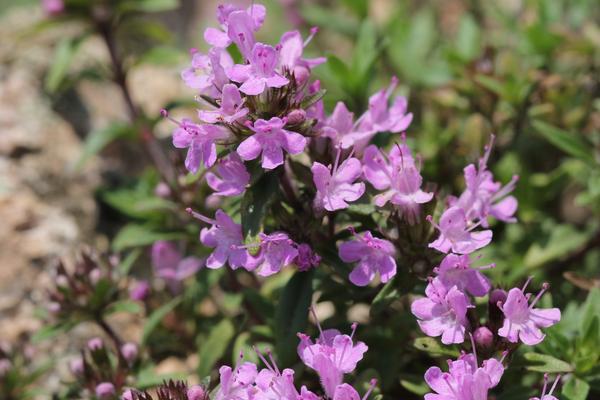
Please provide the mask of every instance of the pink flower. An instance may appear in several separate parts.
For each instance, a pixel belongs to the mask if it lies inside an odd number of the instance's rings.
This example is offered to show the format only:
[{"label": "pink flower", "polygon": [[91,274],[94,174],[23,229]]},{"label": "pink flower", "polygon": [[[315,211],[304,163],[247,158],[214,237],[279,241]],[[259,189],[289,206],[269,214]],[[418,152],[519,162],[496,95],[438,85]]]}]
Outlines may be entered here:
[{"label": "pink flower", "polygon": [[249,64],[237,64],[226,70],[228,77],[235,82],[242,83],[239,89],[242,93],[249,95],[258,95],[264,92],[266,88],[279,88],[289,83],[289,80],[277,72],[276,69],[279,59],[278,49],[271,46],[260,43],[256,43],[253,48],[249,60]]},{"label": "pink flower", "polygon": [[173,133],[173,145],[177,148],[188,148],[185,164],[187,170],[193,173],[197,172],[202,162],[207,169],[215,163],[217,157],[216,148],[216,141],[223,140],[229,136],[229,133],[219,126],[215,125],[199,125],[192,122],[188,119],[183,119],[181,123],[174,121],[179,125]]},{"label": "pink flower", "polygon": [[65,7],[64,2],[63,0],[42,0],[42,7],[45,13],[51,16],[55,16],[59,15],[63,12]]},{"label": "pink flower", "polygon": [[465,212],[466,216],[469,221],[481,221],[482,226],[487,227],[488,223],[487,218],[491,216],[499,220],[506,222],[516,222],[514,215],[518,207],[518,202],[516,198],[512,196],[508,196],[515,188],[518,178],[515,174],[512,179],[506,186],[502,187],[502,184],[493,180],[493,174],[487,170],[487,162],[490,155],[494,140],[494,136],[492,135],[490,144],[486,147],[484,157],[479,160],[478,168],[471,164],[464,168],[464,174],[466,185],[466,189],[458,198],[452,197],[449,200],[449,205],[462,208]]},{"label": "pink flower", "polygon": [[254,36],[254,32],[258,31],[264,22],[266,15],[266,9],[263,5],[257,4],[251,6],[244,10],[230,4],[225,5],[220,5],[217,10],[217,18],[221,26],[222,30],[211,28],[207,28],[204,33],[204,38],[209,45],[219,48],[227,48],[232,42],[237,45],[243,55],[247,58],[255,42]]},{"label": "pink flower", "polygon": [[249,362],[245,362],[240,365],[238,364],[232,371],[232,368],[228,366],[223,366],[219,369],[220,381],[219,389],[214,396],[214,400],[249,400],[248,390],[254,383],[258,373],[256,365]]},{"label": "pink flower", "polygon": [[[477,269],[471,267],[471,261],[469,255],[464,255],[448,254],[442,261],[439,267],[435,268],[434,270],[440,283],[444,285],[446,289],[450,289],[452,286],[456,286],[460,291],[465,291],[474,296],[485,296],[489,291],[491,287],[489,280]],[[493,263],[492,265],[481,267],[479,269],[495,267]]]},{"label": "pink flower", "polygon": [[377,379],[372,379],[370,383],[370,387],[362,398],[360,396],[354,387],[346,383],[337,386],[333,395],[332,400],[363,400],[367,400],[369,396],[373,390],[377,382]]},{"label": "pink flower", "polygon": [[137,301],[142,301],[146,299],[151,290],[151,288],[148,282],[143,280],[137,282],[131,287],[129,291],[129,295],[130,299]]},{"label": "pink flower", "polygon": [[247,264],[247,269],[252,270],[258,270],[258,275],[267,277],[278,272],[285,266],[291,264],[298,255],[298,251],[294,242],[290,239],[288,235],[282,232],[276,232],[268,235],[263,233],[259,233],[260,242],[259,246],[260,248],[258,256]]},{"label": "pink flower", "polygon": [[[321,57],[313,59],[306,59],[302,58],[304,49],[312,39],[317,32],[317,28],[312,28],[310,36],[304,41],[299,31],[290,31],[283,34],[280,41],[281,48],[279,61],[281,67],[285,67],[290,71],[294,73],[296,80],[303,77],[308,77],[311,69],[325,62],[327,58]],[[304,82],[298,82],[301,84]]]},{"label": "pink flower", "polygon": [[433,223],[431,216],[428,216],[428,220],[440,231],[440,235],[437,240],[429,244],[429,247],[447,254],[450,250],[455,253],[462,254],[469,254],[489,244],[492,239],[492,230],[487,230],[472,232],[479,224],[476,224],[469,227],[464,210],[459,207],[450,207],[442,214],[439,225]]},{"label": "pink flower", "polygon": [[352,183],[361,176],[361,163],[357,158],[350,157],[345,160],[338,166],[341,153],[341,149],[338,149],[335,165],[327,167],[319,162],[314,162],[311,169],[313,176],[313,181],[317,189],[314,205],[317,210],[325,209],[329,211],[333,211],[348,208],[347,202],[352,202],[358,200],[363,194],[365,190],[365,186],[363,182]]},{"label": "pink flower", "polygon": [[152,247],[151,255],[153,268],[156,275],[165,281],[172,293],[179,293],[182,289],[182,281],[194,275],[204,264],[204,260],[192,256],[183,258],[182,254],[178,251],[174,243],[166,241],[156,241]]},{"label": "pink flower", "polygon": [[222,122],[232,124],[247,115],[248,109],[243,106],[243,100],[237,87],[235,84],[229,83],[223,86],[219,109],[207,111],[208,110],[200,110],[198,113],[198,117],[205,122],[212,124]]},{"label": "pink flower", "polygon": [[353,343],[353,338],[357,325],[353,323],[351,335],[344,335],[334,329],[322,331],[319,324],[319,329],[321,334],[314,344],[308,335],[303,334],[299,334],[300,340],[298,347],[298,354],[305,365],[315,370],[321,379],[321,383],[328,397],[333,398],[337,387],[342,384],[343,374],[350,373],[356,369],[356,365],[363,357],[368,348],[363,342],[359,342]]},{"label": "pink flower", "polygon": [[307,143],[307,139],[298,133],[283,129],[285,121],[276,117],[274,117],[267,121],[262,119],[257,120],[251,128],[256,133],[242,142],[237,148],[237,152],[244,161],[256,159],[262,152],[262,167],[266,169],[273,169],[284,163],[284,159],[283,150],[291,154],[298,154],[303,151]]},{"label": "pink flower", "polygon": [[464,342],[465,331],[468,324],[467,315],[467,309],[471,306],[466,295],[455,286],[448,289],[436,279],[433,279],[426,288],[426,293],[427,297],[415,300],[411,305],[411,312],[419,319],[418,323],[421,329],[426,335],[434,337],[442,336],[441,341],[445,344],[461,343]]},{"label": "pink flower", "polygon": [[357,151],[363,150],[374,135],[380,132],[390,132],[395,133],[405,131],[412,121],[413,116],[412,113],[407,113],[407,101],[405,97],[401,96],[396,97],[390,108],[388,104],[389,99],[398,84],[398,80],[394,77],[390,85],[387,89],[383,89],[369,98],[369,110],[361,116],[357,122],[358,127],[351,134],[345,135],[341,143],[344,149],[354,146]]},{"label": "pink flower", "polygon": [[115,394],[115,388],[113,384],[109,382],[102,382],[96,386],[95,391],[96,397],[100,399],[107,399],[112,398]]},{"label": "pink flower", "polygon": [[250,176],[244,164],[237,153],[233,152],[226,157],[219,160],[216,165],[216,168],[218,175],[212,172],[208,172],[206,175],[206,181],[211,188],[216,191],[214,195],[231,197],[242,194],[250,181]]},{"label": "pink flower", "polygon": [[217,48],[211,48],[208,54],[199,53],[196,49],[192,49],[192,63],[190,67],[183,70],[181,74],[182,79],[187,86],[193,89],[198,89],[200,94],[207,94],[216,97],[220,92],[225,84],[230,82],[224,71],[234,65],[233,60],[227,51]]},{"label": "pink flower", "polygon": [[381,282],[387,282],[396,275],[395,249],[393,244],[386,240],[373,237],[368,230],[362,236],[358,234],[354,233],[355,239],[341,244],[339,248],[339,256],[345,262],[358,262],[349,277],[350,281],[357,286],[366,286],[374,279],[377,272],[380,274]]},{"label": "pink flower", "polygon": [[389,201],[394,204],[410,224],[415,224],[418,220],[420,205],[429,202],[433,197],[433,193],[421,191],[422,178],[410,151],[406,143],[406,138],[403,134],[403,144],[394,146],[390,151],[387,157],[374,145],[368,146],[365,150],[363,158],[364,165],[363,169],[366,179],[378,190],[385,191],[374,198],[375,203],[378,207],[382,207]]},{"label": "pink flower", "polygon": [[344,137],[354,131],[354,114],[347,109],[346,105],[342,102],[338,102],[332,114],[327,118],[321,131],[321,136],[331,138],[334,147],[338,147],[341,143]]},{"label": "pink flower", "polygon": [[188,208],[187,210],[193,217],[213,226],[209,228],[203,228],[200,233],[200,242],[207,247],[216,248],[206,261],[206,267],[213,269],[217,269],[228,263],[233,270],[246,265],[249,257],[247,250],[243,246],[243,238],[241,225],[236,223],[224,212],[220,209],[216,211],[214,220],[195,212]]},{"label": "pink flower", "polygon": [[498,304],[503,312],[505,317],[503,325],[498,331],[498,335],[505,338],[510,342],[515,343],[520,340],[527,345],[535,345],[541,342],[545,336],[540,329],[549,327],[560,321],[561,317],[561,313],[558,308],[542,309],[534,308],[534,306],[548,288],[548,284],[544,283],[540,292],[534,299],[530,305],[528,301],[531,294],[525,295],[524,291],[531,278],[530,278],[522,289],[516,288],[512,288],[508,293],[506,301]]},{"label": "pink flower", "polygon": [[496,386],[500,380],[504,372],[504,368],[501,362],[492,358],[484,361],[482,367],[478,367],[475,354],[463,354],[455,361],[448,360],[449,368],[449,372],[443,372],[437,367],[432,367],[427,370],[425,374],[425,380],[430,387],[436,393],[429,393],[425,395],[425,400],[487,400],[487,396],[488,390]]}]

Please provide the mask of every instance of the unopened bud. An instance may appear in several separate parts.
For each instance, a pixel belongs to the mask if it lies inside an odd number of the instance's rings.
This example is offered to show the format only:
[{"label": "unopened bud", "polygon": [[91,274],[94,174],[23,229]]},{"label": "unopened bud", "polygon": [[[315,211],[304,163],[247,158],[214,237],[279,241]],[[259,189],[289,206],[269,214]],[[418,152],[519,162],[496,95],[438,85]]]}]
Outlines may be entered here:
[{"label": "unopened bud", "polygon": [[56,286],[59,288],[65,289],[69,287],[69,283],[68,278],[64,275],[61,274],[57,276],[55,282],[56,282]]},{"label": "unopened bud", "polygon": [[138,348],[136,344],[134,343],[128,342],[121,346],[121,355],[122,353],[124,359],[130,364],[131,364],[137,359],[138,353]]},{"label": "unopened bud", "polygon": [[87,346],[90,351],[97,351],[103,349],[104,345],[102,339],[98,337],[90,339],[87,343]]},{"label": "unopened bud", "polygon": [[168,184],[164,182],[159,182],[156,186],[154,190],[154,194],[158,197],[165,198],[167,198],[171,196],[171,190]]},{"label": "unopened bud", "polygon": [[187,394],[188,400],[201,400],[205,398],[206,392],[202,386],[198,385],[194,385],[188,389]]},{"label": "unopened bud", "polygon": [[298,86],[301,86],[305,84],[308,80],[310,76],[310,71],[311,70],[306,67],[302,66],[296,66],[293,71],[296,82],[297,82]]},{"label": "unopened bud", "polygon": [[103,382],[99,384],[98,384],[95,389],[96,396],[100,399],[108,399],[112,397],[116,394],[114,385],[112,383],[108,382]]},{"label": "unopened bud", "polygon": [[222,202],[222,198],[213,194],[210,194],[205,200],[205,207],[212,210],[217,209],[221,206]]},{"label": "unopened bud", "polygon": [[481,326],[475,330],[473,335],[476,345],[482,349],[488,350],[493,346],[494,340],[494,336],[491,330],[485,326]]},{"label": "unopened bud", "polygon": [[290,125],[299,125],[303,123],[306,119],[306,112],[302,109],[295,109],[288,113],[287,118],[287,123]]},{"label": "unopened bud", "polygon": [[501,289],[494,289],[491,293],[489,297],[489,302],[493,304],[497,304],[499,302],[505,303],[507,296],[507,292]]},{"label": "unopened bud", "polygon": [[69,362],[69,368],[72,374],[78,377],[83,375],[84,373],[84,363],[83,358],[79,357],[74,359]]},{"label": "unopened bud", "polygon": [[134,393],[131,389],[127,389],[123,394],[121,397],[121,400],[134,400]]},{"label": "unopened bud", "polygon": [[55,302],[50,302],[49,304],[48,302],[46,309],[47,307],[48,312],[54,315],[58,314],[61,310],[61,306],[59,303]]}]

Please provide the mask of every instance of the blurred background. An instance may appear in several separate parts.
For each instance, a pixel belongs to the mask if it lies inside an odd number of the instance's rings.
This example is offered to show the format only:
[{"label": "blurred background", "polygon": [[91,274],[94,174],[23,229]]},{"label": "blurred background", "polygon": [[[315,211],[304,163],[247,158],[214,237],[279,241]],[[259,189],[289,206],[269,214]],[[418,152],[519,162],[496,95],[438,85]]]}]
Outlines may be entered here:
[{"label": "blurred background", "polygon": [[[600,287],[600,3],[596,0],[470,0],[422,1],[368,0],[310,1],[262,1],[268,8],[267,22],[258,39],[276,43],[283,32],[297,28],[306,33],[314,25],[320,30],[307,50],[310,56],[325,55],[329,61],[314,71],[327,90],[326,109],[342,99],[357,115],[364,111],[370,94],[386,85],[396,75],[415,118],[407,134],[423,157],[425,181],[441,182],[441,194],[460,191],[463,166],[477,158],[492,132],[498,139],[490,164],[499,181],[507,182],[515,173],[521,178],[516,191],[519,223],[496,226],[494,244],[484,255],[498,266],[489,272],[498,283],[511,285],[532,274],[552,282],[552,302],[564,310],[564,318],[552,337],[540,347],[542,353],[567,361],[575,377],[570,399],[600,398],[598,363],[600,359],[600,295],[592,289]],[[146,210],[133,207],[154,191],[161,177],[149,166],[159,147],[170,163],[180,162],[181,155],[172,151],[169,137],[172,126],[160,120],[159,110],[169,105],[175,115],[193,115],[194,93],[183,85],[178,74],[189,62],[189,48],[207,49],[201,35],[206,26],[215,24],[215,2],[203,0],[70,0],[68,10],[52,7],[52,1],[0,0],[0,312],[2,340],[16,341],[39,329],[34,303],[42,298],[49,277],[43,272],[56,256],[68,255],[83,243],[116,252],[155,240],[137,232],[137,241],[123,233],[123,226],[132,219],[144,219]],[[390,382],[402,381],[397,393],[415,396],[426,362],[413,372],[407,368],[414,360],[407,349],[383,349],[390,359],[368,361]],[[106,15],[101,2],[118,8],[118,14]],[[503,399],[521,395],[505,389]],[[52,344],[68,348],[69,343]]]}]

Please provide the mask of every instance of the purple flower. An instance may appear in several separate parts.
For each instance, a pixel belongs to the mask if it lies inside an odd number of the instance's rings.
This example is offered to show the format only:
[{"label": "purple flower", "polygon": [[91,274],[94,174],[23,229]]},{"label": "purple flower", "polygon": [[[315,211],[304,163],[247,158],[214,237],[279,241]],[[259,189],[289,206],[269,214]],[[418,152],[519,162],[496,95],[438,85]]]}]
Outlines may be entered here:
[{"label": "purple flower", "polygon": [[137,359],[139,352],[138,347],[135,343],[129,342],[122,345],[120,350],[123,357],[130,365]]},{"label": "purple flower", "polygon": [[249,95],[258,95],[264,92],[266,88],[279,88],[289,83],[289,80],[281,75],[276,71],[279,55],[277,49],[271,46],[260,43],[256,43],[253,48],[249,60],[249,64],[237,64],[231,67],[226,70],[228,77],[235,82],[242,83],[239,89],[242,93]]},{"label": "purple flower", "polygon": [[182,281],[194,275],[204,264],[204,260],[192,256],[184,258],[173,243],[166,241],[158,241],[153,244],[151,254],[153,268],[156,275],[165,281],[172,293],[179,293],[182,288]]},{"label": "purple flower", "polygon": [[[356,389],[347,383],[342,384],[337,386],[333,395],[332,400],[361,400],[361,398]],[[376,378],[370,381],[370,387],[362,398],[362,400],[366,400],[369,396],[373,390],[377,382]]]},{"label": "purple flower", "polygon": [[361,182],[352,183],[361,176],[361,163],[357,158],[350,157],[345,160],[338,166],[341,153],[341,149],[338,149],[335,165],[327,167],[319,162],[314,162],[311,169],[313,176],[313,181],[317,189],[316,196],[314,200],[314,207],[318,210],[325,209],[329,211],[333,211],[348,208],[347,202],[352,202],[358,200],[363,194],[365,190],[365,184]]},{"label": "purple flower", "polygon": [[244,161],[256,159],[262,152],[262,167],[266,169],[273,169],[284,163],[283,149],[291,155],[302,153],[308,140],[299,133],[283,129],[285,121],[276,117],[274,117],[267,121],[262,119],[257,120],[251,129],[256,133],[249,137],[238,146],[237,152]]},{"label": "purple flower", "polygon": [[203,400],[209,397],[204,387],[200,385],[194,385],[187,390],[187,399],[190,400]]},{"label": "purple flower", "polygon": [[554,382],[551,387],[549,392],[546,394],[547,387],[548,383],[548,374],[544,374],[544,383],[541,396],[539,398],[537,397],[533,397],[529,399],[532,400],[558,400],[558,398],[552,395],[557,386],[559,381],[560,381],[561,376],[557,375]]},{"label": "purple flower", "polygon": [[321,136],[331,138],[334,147],[338,147],[341,143],[344,137],[354,131],[354,114],[350,112],[343,102],[338,102],[332,114],[327,118],[321,131]]},{"label": "purple flower", "polygon": [[206,173],[206,181],[211,188],[216,191],[213,195],[224,196],[236,196],[242,194],[250,181],[250,175],[246,169],[244,164],[237,153],[232,152],[225,158],[220,159],[216,165],[217,174],[210,172]]},{"label": "purple flower", "polygon": [[430,387],[435,393],[429,393],[424,396],[425,400],[486,400],[488,390],[496,386],[503,374],[504,368],[501,362],[493,358],[484,361],[482,367],[478,367],[476,358],[474,354],[463,354],[455,361],[448,360],[449,368],[449,372],[443,372],[437,367],[432,367],[427,370],[425,374],[425,380]]},{"label": "purple flower", "polygon": [[357,151],[364,149],[370,140],[376,133],[389,131],[395,133],[405,131],[412,121],[413,116],[412,113],[407,113],[407,101],[405,97],[401,96],[396,97],[390,108],[388,104],[389,99],[398,84],[398,80],[394,77],[390,85],[387,89],[383,89],[369,98],[369,110],[361,116],[357,122],[357,129],[353,132],[343,137],[342,144],[343,148],[347,148],[354,146]]},{"label": "purple flower", "polygon": [[[304,42],[299,31],[290,31],[283,34],[280,41],[281,50],[280,51],[280,65],[293,73],[297,81],[301,78],[308,77],[311,69],[325,62],[326,58],[322,57],[311,59],[306,59],[302,58],[304,49],[312,39],[318,30],[315,26],[311,31],[310,35]],[[305,83],[300,80],[300,84]]]},{"label": "purple flower", "polygon": [[95,391],[96,396],[100,399],[107,399],[113,397],[116,393],[115,388],[113,384],[109,382],[102,382],[96,386]]},{"label": "purple flower", "polygon": [[104,348],[104,344],[102,339],[98,337],[94,337],[87,342],[87,346],[89,350],[93,352],[101,350]]},{"label": "purple flower", "polygon": [[254,382],[257,376],[257,368],[255,364],[248,362],[244,362],[243,364],[239,365],[233,370],[228,366],[223,366],[219,369],[220,379],[220,383],[219,388],[214,397],[215,400],[248,400],[249,398],[247,390]]},{"label": "purple flower", "polygon": [[247,265],[248,270],[258,270],[258,275],[267,277],[278,272],[285,266],[291,264],[298,255],[298,251],[294,242],[290,239],[288,235],[282,232],[276,232],[268,235],[263,233],[259,234],[260,241],[259,245],[260,249],[257,257],[250,261]]},{"label": "purple flower", "polygon": [[71,372],[74,376],[79,377],[83,375],[84,373],[85,368],[84,361],[82,357],[78,356],[77,358],[73,359],[69,362],[69,368]]},{"label": "purple flower", "polygon": [[[469,255],[464,255],[448,254],[442,261],[440,265],[434,270],[440,283],[444,285],[446,289],[450,289],[452,286],[456,286],[460,291],[465,291],[474,296],[485,296],[489,291],[491,287],[489,280],[477,269],[471,267],[471,261]],[[495,267],[493,263],[492,265],[481,267],[479,269]]]},{"label": "purple flower", "polygon": [[299,271],[306,271],[310,269],[319,265],[322,258],[312,250],[310,246],[306,243],[303,243],[297,246],[298,254],[294,262],[298,268]]},{"label": "purple flower", "polygon": [[363,158],[364,165],[363,169],[366,179],[378,190],[385,191],[374,198],[375,204],[379,207],[383,207],[388,201],[397,206],[400,214],[404,216],[410,224],[415,224],[418,220],[420,205],[428,202],[433,198],[433,193],[421,191],[422,178],[406,142],[405,136],[403,136],[403,144],[394,146],[386,157],[375,145],[368,146],[365,150]]},{"label": "purple flower", "polygon": [[212,48],[208,54],[203,54],[194,49],[191,50],[192,54],[192,62],[190,67],[183,70],[181,74],[182,79],[187,86],[193,89],[198,89],[200,94],[207,94],[216,97],[229,80],[225,72],[226,69],[231,68],[234,64],[233,60],[227,51],[217,48]]},{"label": "purple flower", "polygon": [[513,191],[518,180],[518,176],[515,175],[507,185],[503,187],[501,183],[493,181],[493,174],[487,170],[487,162],[490,155],[494,140],[494,136],[492,136],[490,144],[486,147],[484,157],[479,160],[478,169],[473,163],[464,168],[464,174],[466,185],[466,189],[458,198],[450,197],[449,202],[449,206],[456,206],[462,208],[465,212],[466,216],[469,221],[481,221],[482,226],[487,227],[488,223],[487,218],[491,216],[499,220],[506,222],[516,222],[514,215],[518,207],[518,200],[513,196],[507,196]]},{"label": "purple flower", "polygon": [[319,324],[319,329],[321,334],[314,344],[308,335],[303,334],[299,334],[300,340],[298,347],[298,354],[305,365],[315,370],[321,379],[321,383],[328,397],[333,398],[337,387],[342,384],[343,374],[350,373],[356,369],[356,365],[363,357],[368,348],[363,342],[359,342],[353,343],[353,338],[357,325],[353,323],[351,336],[345,335],[334,329],[322,331]]},{"label": "purple flower", "polygon": [[63,12],[65,7],[64,2],[63,0],[42,0],[42,7],[45,13],[51,16],[55,16],[59,15]]},{"label": "purple flower", "polygon": [[179,125],[173,133],[173,145],[177,148],[188,148],[185,164],[187,170],[193,173],[197,172],[202,161],[207,168],[215,163],[217,157],[215,141],[226,139],[229,135],[223,128],[216,125],[199,125],[192,122],[188,119],[183,119],[181,123],[174,120]]},{"label": "purple flower", "polygon": [[200,233],[200,242],[207,247],[216,248],[206,261],[206,267],[213,269],[217,269],[228,263],[233,270],[246,265],[249,256],[247,251],[243,246],[243,238],[241,225],[236,223],[224,212],[220,209],[216,211],[214,220],[195,212],[188,208],[187,210],[191,215],[200,220],[213,226],[209,228],[203,228]]},{"label": "purple flower", "polygon": [[148,282],[144,280],[136,282],[129,290],[129,295],[130,299],[137,301],[143,301],[147,297],[151,290],[150,286]]},{"label": "purple flower", "polygon": [[223,122],[231,124],[239,120],[248,114],[248,109],[243,107],[243,100],[236,85],[230,83],[223,86],[221,100],[219,109],[210,111],[200,110],[198,113],[199,118],[205,122],[212,124],[219,122]]},{"label": "purple flower", "polygon": [[339,256],[345,262],[358,262],[349,277],[350,281],[357,286],[366,286],[374,279],[377,272],[380,274],[381,282],[387,282],[396,275],[395,249],[393,244],[386,240],[373,237],[368,230],[362,236],[358,234],[354,234],[355,239],[341,244],[339,248]]},{"label": "purple flower", "polygon": [[247,58],[250,51],[255,42],[254,36],[254,32],[258,31],[264,22],[266,15],[266,9],[263,5],[257,4],[251,6],[244,10],[230,4],[225,5],[220,5],[217,10],[217,18],[221,26],[222,30],[211,28],[207,28],[204,33],[204,38],[209,45],[219,48],[227,48],[232,42],[237,45],[243,55]]},{"label": "purple flower", "polygon": [[428,216],[428,220],[440,231],[440,235],[437,240],[429,244],[429,247],[447,254],[450,250],[455,253],[462,254],[469,254],[489,244],[492,239],[492,230],[487,230],[472,232],[479,224],[468,226],[468,222],[464,210],[459,207],[450,207],[441,216],[439,225],[433,223],[431,216]]},{"label": "purple flower", "polygon": [[433,279],[426,288],[426,293],[427,297],[415,300],[411,305],[411,312],[419,319],[418,323],[421,329],[426,335],[434,337],[442,336],[441,341],[445,344],[461,343],[464,342],[465,329],[468,324],[467,315],[467,310],[470,306],[467,296],[455,286],[448,289],[436,279]]},{"label": "purple flower", "polygon": [[505,317],[503,325],[498,331],[498,335],[505,338],[510,342],[515,343],[520,340],[527,345],[535,345],[541,342],[545,336],[540,329],[549,327],[560,321],[561,317],[561,311],[557,308],[544,309],[534,308],[534,306],[548,288],[548,284],[544,283],[540,292],[529,305],[529,301],[530,295],[525,296],[524,291],[531,278],[530,278],[522,289],[516,288],[512,288],[508,293],[506,301],[498,304],[503,312]]}]

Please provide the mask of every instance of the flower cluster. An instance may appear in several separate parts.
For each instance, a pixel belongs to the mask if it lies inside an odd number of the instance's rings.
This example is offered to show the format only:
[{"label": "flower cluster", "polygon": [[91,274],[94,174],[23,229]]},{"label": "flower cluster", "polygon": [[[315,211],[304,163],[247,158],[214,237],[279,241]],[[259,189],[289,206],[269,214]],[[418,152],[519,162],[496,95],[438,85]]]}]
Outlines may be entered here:
[{"label": "flower cluster", "polygon": [[[521,288],[512,288],[507,293],[500,289],[492,290],[490,280],[480,272],[495,265],[473,266],[472,253],[488,245],[492,239],[492,231],[484,228],[489,226],[488,218],[492,217],[507,222],[514,222],[517,205],[516,199],[508,195],[514,188],[517,177],[504,187],[493,179],[493,174],[486,168],[493,142],[493,138],[478,166],[468,165],[464,170],[466,189],[458,198],[449,197],[448,208],[443,212],[438,225],[431,217],[427,218],[439,232],[439,237],[428,245],[446,255],[433,271],[435,276],[431,277],[425,291],[426,297],[415,300],[411,306],[411,311],[418,319],[419,327],[427,336],[440,337],[443,344],[462,344],[468,335],[471,339],[471,354],[461,356],[457,361],[449,362],[450,372],[444,374],[436,367],[430,368],[425,375],[426,382],[438,395],[427,395],[425,399],[440,396],[457,400],[477,398],[474,393],[486,393],[498,383],[505,367],[492,357],[483,362],[483,367],[478,367],[476,356],[477,347],[490,355],[499,350],[515,348],[509,345],[521,342],[527,345],[539,344],[545,338],[540,328],[550,327],[560,320],[561,314],[557,308],[547,309],[534,308],[537,302],[548,288],[548,284],[544,283],[541,292],[530,302],[530,294],[524,293],[531,279]],[[489,296],[489,320],[483,325],[474,313],[474,298]]]},{"label": "flower cluster", "polygon": [[[362,341],[353,342],[357,325],[353,323],[351,335],[345,335],[334,329],[322,330],[317,320],[320,336],[313,342],[309,336],[302,333],[297,334],[300,340],[297,351],[304,365],[316,371],[319,376],[325,397],[316,394],[303,385],[298,389],[294,381],[295,370],[288,368],[280,369],[270,351],[262,352],[255,347],[256,354],[265,367],[261,369],[257,364],[245,360],[242,353],[235,367],[224,365],[219,368],[219,384],[216,390],[211,393],[210,398],[216,400],[286,399],[305,400],[318,400],[324,398],[339,400],[367,400],[377,382],[373,379],[367,392],[361,397],[353,386],[344,382],[343,375],[352,373],[368,348]],[[170,382],[160,387],[158,391],[158,400],[166,399],[205,400],[209,399],[207,388],[200,386],[195,386],[188,389],[185,384]],[[122,396],[122,400],[152,400],[151,396],[144,392],[128,389]]]}]

